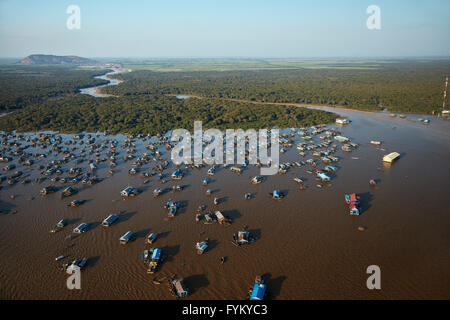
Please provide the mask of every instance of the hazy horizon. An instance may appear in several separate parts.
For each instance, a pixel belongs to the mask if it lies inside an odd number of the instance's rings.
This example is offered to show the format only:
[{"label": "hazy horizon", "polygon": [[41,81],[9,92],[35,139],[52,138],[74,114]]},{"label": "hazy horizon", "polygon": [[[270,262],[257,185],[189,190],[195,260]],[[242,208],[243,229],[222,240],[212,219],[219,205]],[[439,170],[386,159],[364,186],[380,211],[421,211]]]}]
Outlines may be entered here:
[{"label": "hazy horizon", "polygon": [[[450,2],[445,0],[418,1],[406,0],[390,1],[384,0],[358,1],[344,0],[339,2],[328,0],[314,2],[282,0],[278,1],[229,1],[217,4],[202,0],[188,2],[176,0],[166,3],[132,0],[126,2],[118,1],[49,1],[1,0],[0,5],[0,39],[2,46],[0,58],[22,58],[32,54],[74,55],[91,58],[176,59],[223,58],[285,59],[368,58],[450,57],[450,43],[448,39]],[[371,4],[380,8],[380,29],[370,30],[367,26],[367,21],[371,14],[366,11]],[[69,29],[66,24],[71,15],[67,10],[71,4],[80,7],[80,29]]]},{"label": "hazy horizon", "polygon": [[428,59],[432,60],[437,59],[450,59],[450,55],[420,56],[328,56],[316,57],[312,56],[306,57],[296,56],[290,57],[263,57],[241,56],[197,56],[176,56],[178,57],[162,56],[158,57],[154,56],[99,56],[92,56],[69,54],[47,53],[38,52],[22,56],[9,56],[0,57],[0,60],[22,59],[29,56],[34,55],[73,56],[75,56],[92,59],[118,59],[141,60],[220,60],[293,60],[318,60],[316,61],[325,60],[405,60]]}]

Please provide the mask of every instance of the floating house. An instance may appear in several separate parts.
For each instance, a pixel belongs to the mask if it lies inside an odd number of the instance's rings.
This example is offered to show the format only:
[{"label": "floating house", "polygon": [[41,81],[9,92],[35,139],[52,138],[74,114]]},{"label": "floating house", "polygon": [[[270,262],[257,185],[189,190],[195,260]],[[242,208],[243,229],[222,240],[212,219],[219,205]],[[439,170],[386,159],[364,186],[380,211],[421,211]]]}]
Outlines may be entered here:
[{"label": "floating house", "polygon": [[159,248],[155,248],[157,249],[153,249],[152,254],[151,260],[149,263],[149,267],[147,271],[147,273],[151,273],[149,274],[156,272],[156,270],[159,264],[161,256],[161,249]]},{"label": "floating house", "polygon": [[57,189],[55,187],[51,186],[47,187],[44,187],[44,188],[40,190],[40,194],[42,195],[46,195],[50,193],[56,192]]},{"label": "floating house", "polygon": [[317,173],[317,178],[321,180],[322,181],[327,182],[331,180],[331,178],[329,176],[322,172],[318,172],[320,173]]},{"label": "floating house", "polygon": [[147,243],[152,244],[156,241],[157,237],[157,234],[153,233],[151,233],[147,238]]},{"label": "floating house", "polygon": [[176,280],[172,281],[172,284],[176,298],[181,298],[186,296],[189,294],[187,289],[186,288],[184,283],[184,279],[180,278],[182,279],[174,279]]},{"label": "floating house", "polygon": [[283,198],[284,197],[280,190],[275,190],[269,195],[271,195],[273,199],[278,200]]},{"label": "floating house", "polygon": [[129,186],[127,187],[120,192],[121,196],[126,197],[134,196],[138,194],[138,190],[133,187]]},{"label": "floating house", "polygon": [[131,231],[126,232],[120,239],[119,238],[121,244],[125,244],[133,240],[135,236],[135,233]]},{"label": "floating house", "polygon": [[56,227],[61,228],[65,227],[67,224],[67,220],[63,219],[59,221],[56,225]]},{"label": "floating house", "polygon": [[389,154],[384,156],[383,158],[383,162],[391,163],[396,160],[400,157],[400,154],[396,152],[393,152]]},{"label": "floating house", "polygon": [[176,170],[172,173],[171,178],[174,180],[181,180],[183,176],[182,171],[178,169]]},{"label": "floating house", "polygon": [[102,221],[102,226],[106,226],[105,227],[113,225],[115,223],[116,223],[119,218],[119,216],[115,214],[112,214],[110,215]]},{"label": "floating house", "polygon": [[202,254],[207,250],[208,246],[208,241],[206,240],[202,242],[197,242],[195,246],[196,249],[198,254]]},{"label": "floating house", "polygon": [[345,194],[345,200],[346,202],[349,206],[350,215],[359,215],[360,213],[360,198],[357,194],[353,193],[351,194]]},{"label": "floating house", "polygon": [[348,120],[350,119],[338,117],[337,119],[336,117],[336,124],[340,124],[343,125],[348,124],[352,121]]},{"label": "floating house", "polygon": [[337,171],[337,167],[329,165],[327,165],[324,169],[325,171],[330,172],[335,172]]},{"label": "floating house", "polygon": [[266,293],[266,286],[263,281],[261,276],[257,276],[253,287],[250,291],[250,296],[249,300],[263,300]]},{"label": "floating house", "polygon": [[73,228],[73,233],[77,233],[80,234],[85,232],[89,230],[90,225],[86,223],[83,223],[81,224],[74,229]]},{"label": "floating house", "polygon": [[236,246],[247,245],[255,241],[256,239],[247,231],[238,231],[238,233],[233,235],[233,238],[232,243],[236,245]]},{"label": "floating house", "polygon": [[225,217],[220,211],[216,211],[215,214],[216,217],[219,224],[230,224],[230,220]]},{"label": "floating house", "polygon": [[345,143],[349,141],[349,138],[342,136],[335,136],[334,139],[335,140],[338,142],[343,143]]}]

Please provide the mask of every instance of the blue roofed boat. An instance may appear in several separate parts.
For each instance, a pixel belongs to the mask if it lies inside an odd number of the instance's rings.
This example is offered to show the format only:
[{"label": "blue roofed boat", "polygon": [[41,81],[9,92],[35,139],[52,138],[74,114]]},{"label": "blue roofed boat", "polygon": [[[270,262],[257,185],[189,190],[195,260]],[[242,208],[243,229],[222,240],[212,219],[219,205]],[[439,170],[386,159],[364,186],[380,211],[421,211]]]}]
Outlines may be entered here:
[{"label": "blue roofed boat", "polygon": [[125,244],[131,241],[135,238],[135,233],[133,231],[129,231],[123,235],[119,240],[120,240],[120,243]]},{"label": "blue roofed boat", "polygon": [[158,248],[154,250],[152,256],[151,260],[152,259],[159,259],[161,255],[161,250],[162,249]]},{"label": "blue roofed boat", "polygon": [[261,276],[257,276],[253,287],[250,291],[250,296],[249,300],[264,300],[264,297],[266,293],[266,286]]},{"label": "blue roofed boat", "polygon": [[284,196],[281,192],[280,190],[275,190],[271,193],[269,194],[271,195],[273,199],[278,200],[283,198]]},{"label": "blue roofed boat", "polygon": [[172,173],[171,178],[174,180],[181,180],[183,176],[182,171],[179,169],[176,170]]},{"label": "blue roofed boat", "polygon": [[265,294],[266,286],[265,284],[257,284],[255,283],[251,293],[250,300],[263,300]]},{"label": "blue roofed boat", "polygon": [[327,166],[323,169],[328,172],[333,172],[337,171],[337,167],[330,165]]},{"label": "blue roofed boat", "polygon": [[331,178],[324,173],[320,172],[318,173],[317,174],[317,178],[324,182],[327,182],[331,180]]},{"label": "blue roofed boat", "polygon": [[105,227],[113,225],[119,218],[119,216],[115,214],[111,214],[113,215],[110,215],[101,222],[102,226],[106,226]]}]

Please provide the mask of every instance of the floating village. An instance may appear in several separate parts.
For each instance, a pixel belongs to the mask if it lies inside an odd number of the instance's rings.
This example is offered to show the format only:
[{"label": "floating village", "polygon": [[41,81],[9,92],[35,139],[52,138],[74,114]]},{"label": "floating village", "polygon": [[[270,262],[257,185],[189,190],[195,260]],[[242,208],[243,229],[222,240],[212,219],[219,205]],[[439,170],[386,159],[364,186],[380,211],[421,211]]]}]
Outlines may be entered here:
[{"label": "floating village", "polygon": [[[192,224],[218,224],[229,229],[229,244],[239,251],[243,247],[251,248],[258,240],[258,234],[253,234],[248,225],[239,225],[220,207],[227,195],[218,193],[214,188],[214,175],[220,170],[228,171],[240,183],[248,183],[248,191],[241,196],[248,202],[257,201],[258,197],[269,197],[276,201],[288,201],[296,193],[311,188],[332,188],[343,157],[354,157],[353,153],[360,146],[350,138],[342,135],[340,131],[341,126],[352,125],[349,119],[338,118],[335,125],[322,125],[305,128],[282,129],[279,137],[280,161],[277,174],[286,177],[285,186],[275,189],[268,194],[254,194],[253,189],[257,185],[265,183],[271,176],[255,175],[243,182],[241,176],[251,166],[264,167],[271,163],[249,164],[251,160],[248,148],[244,151],[245,163],[232,165],[173,165],[170,155],[174,145],[167,134],[154,136],[143,135],[115,136],[104,133],[63,134],[55,133],[1,133],[0,163],[2,163],[0,179],[2,192],[7,191],[11,202],[19,195],[15,192],[16,185],[39,184],[40,194],[26,194],[32,204],[35,198],[59,197],[61,206],[68,206],[76,210],[88,200],[78,195],[82,191],[98,184],[108,184],[108,180],[120,170],[126,170],[128,175],[141,177],[141,184],[116,186],[117,194],[124,201],[132,201],[136,197],[150,197],[162,199],[161,204],[165,209],[167,222],[176,218],[180,209],[184,209],[192,218]],[[190,292],[182,277],[164,274],[165,251],[158,244],[159,234],[155,230],[144,237],[141,256],[135,258],[142,261],[142,272],[147,273],[150,281],[157,285],[166,283],[171,293],[178,298],[188,296]],[[77,269],[82,271],[90,267],[90,256],[72,257],[70,252],[78,237],[88,236],[93,221],[80,221],[74,224],[68,216],[61,216],[59,221],[48,227],[50,233],[64,233],[66,243],[63,250],[55,255],[55,268],[71,274]],[[217,264],[226,264],[228,260],[217,248],[210,249],[210,239],[206,237],[191,244],[192,255],[199,255],[198,260],[201,264],[201,256],[212,253],[217,256]],[[348,190],[348,194],[342,194],[342,201],[346,208],[340,214],[357,216],[364,212],[357,190]],[[266,287],[264,277],[257,275],[253,284],[249,278],[250,290],[246,293],[249,300],[263,300],[270,294],[270,287]],[[203,204],[197,207],[189,207],[183,200],[183,191],[187,188],[197,188],[203,193]],[[100,224],[105,230],[128,222],[122,220],[122,212],[106,212]],[[126,246],[136,241],[136,230],[129,230],[119,238],[107,240],[113,245]],[[201,171],[203,178],[195,185],[183,185],[183,178],[193,170]],[[381,149],[385,151],[382,161],[387,164],[397,161],[401,154]],[[297,161],[283,161],[283,154],[292,149],[297,153]],[[373,140],[365,142],[376,148],[382,148],[382,141]],[[21,214],[17,209],[3,210],[1,214]],[[377,176],[366,182],[372,187],[378,184]],[[291,191],[287,195],[284,189],[287,185]],[[358,226],[358,231],[365,231],[365,226]],[[99,175],[100,169],[105,174]]]}]

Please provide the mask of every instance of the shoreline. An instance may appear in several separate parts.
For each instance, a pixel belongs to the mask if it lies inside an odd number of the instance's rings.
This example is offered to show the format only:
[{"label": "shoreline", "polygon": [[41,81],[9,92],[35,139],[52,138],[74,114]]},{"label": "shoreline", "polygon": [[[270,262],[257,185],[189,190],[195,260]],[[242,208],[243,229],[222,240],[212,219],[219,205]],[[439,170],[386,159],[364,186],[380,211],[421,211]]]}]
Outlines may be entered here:
[{"label": "shoreline", "polygon": [[[80,91],[79,93],[84,94],[90,95],[97,98],[100,97],[100,98],[113,97],[117,98],[121,96],[119,96],[102,92],[101,89],[104,87],[115,85],[118,85],[124,81],[125,80],[116,79],[111,77],[111,75],[115,74],[119,74],[127,72],[131,72],[131,70],[129,69],[125,69],[121,67],[121,68],[118,69],[110,68],[109,71],[102,75],[93,77],[96,78],[101,79],[109,81],[109,83],[101,85],[91,87],[83,88],[84,89],[93,89],[93,94],[89,93],[84,93]],[[113,83],[114,80],[117,83]]]},{"label": "shoreline", "polygon": [[[309,108],[319,109],[327,108],[335,110],[339,110],[371,114],[381,115],[386,117],[393,118],[415,122],[409,119],[398,117],[397,115],[403,114],[416,115],[421,115],[433,117],[437,115],[426,114],[422,113],[406,112],[399,113],[394,111],[388,114],[381,111],[375,111],[355,109],[342,106],[335,106],[312,104],[284,103],[274,102],[253,101],[240,99],[228,98],[202,97],[202,96],[183,94],[167,94],[167,96],[178,96],[182,95],[189,98],[204,99],[217,99],[226,101],[230,101],[244,103],[250,103],[259,105],[263,105],[265,104],[270,105],[289,106]],[[391,117],[390,114],[396,114],[395,117]],[[339,115],[337,111],[335,112]]]},{"label": "shoreline", "polygon": [[[190,98],[205,99],[215,99],[229,101],[239,102],[243,103],[262,104],[274,105],[291,106],[301,107],[322,108],[329,108],[341,110],[353,111],[358,112],[369,113],[382,114],[382,112],[356,109],[354,109],[342,106],[332,106],[326,105],[310,104],[288,103],[273,102],[255,101],[241,99],[227,98],[205,97],[200,96],[196,95],[182,94],[167,94],[167,96],[185,96]],[[413,114],[422,114],[420,113],[410,113]]]},{"label": "shoreline", "polygon": [[[244,103],[246,102],[256,104],[265,104],[272,105],[301,107],[306,108],[310,108],[329,112],[334,113],[339,116],[346,117],[339,114],[338,110],[348,111],[352,112],[356,112],[361,114],[374,115],[379,115],[388,118],[402,120],[407,121],[412,123],[416,123],[417,121],[406,118],[392,117],[388,114],[373,111],[357,110],[349,108],[343,107],[335,107],[316,105],[303,105],[295,104],[275,103],[248,101],[232,99],[224,99],[227,100]],[[81,132],[62,131],[58,130],[54,130],[50,128],[38,130],[32,131],[19,131],[15,130],[11,131],[19,134],[29,134],[43,132],[52,132],[58,134],[76,134]],[[128,132],[120,132],[116,133],[108,133],[108,135],[126,135],[131,134]],[[205,99],[215,99],[213,98],[209,98],[193,96],[189,96],[190,98]],[[172,128],[165,132],[160,132],[159,134],[163,135],[170,131],[176,128]],[[88,133],[95,134],[100,131],[94,132],[80,131],[83,133]],[[335,122],[330,123],[322,123],[319,125],[324,125],[335,124]],[[118,97],[120,96],[108,95],[107,97]],[[179,95],[167,94],[167,96],[177,96]],[[287,129],[290,127],[280,127],[280,129]],[[332,110],[322,110],[325,108],[334,109]],[[101,88],[97,88],[95,92],[97,95],[97,91]],[[434,115],[426,115],[432,117],[437,117]],[[10,114],[3,114],[4,117]],[[0,131],[1,132],[6,133],[6,131]],[[139,133],[142,134],[148,134],[146,133]],[[417,115],[422,115],[420,114],[414,114]]]}]

